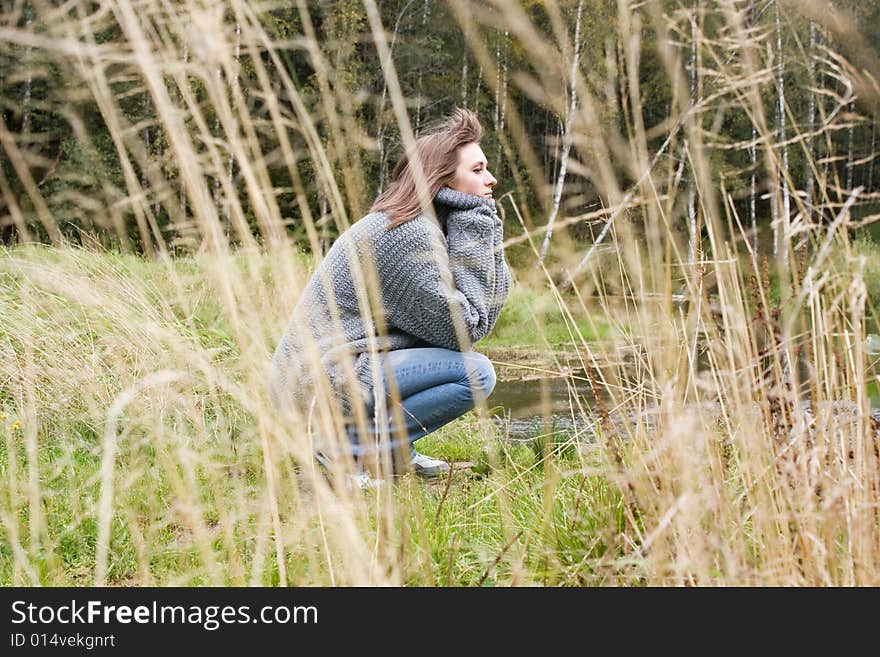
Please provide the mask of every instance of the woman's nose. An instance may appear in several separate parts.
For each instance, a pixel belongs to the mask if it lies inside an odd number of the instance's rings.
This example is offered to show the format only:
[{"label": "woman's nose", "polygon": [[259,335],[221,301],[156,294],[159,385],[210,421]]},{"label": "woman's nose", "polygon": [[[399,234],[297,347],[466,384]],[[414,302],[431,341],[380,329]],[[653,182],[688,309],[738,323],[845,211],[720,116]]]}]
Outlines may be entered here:
[{"label": "woman's nose", "polygon": [[487,171],[488,177],[487,185],[491,187],[494,187],[497,183],[497,181],[493,175]]}]

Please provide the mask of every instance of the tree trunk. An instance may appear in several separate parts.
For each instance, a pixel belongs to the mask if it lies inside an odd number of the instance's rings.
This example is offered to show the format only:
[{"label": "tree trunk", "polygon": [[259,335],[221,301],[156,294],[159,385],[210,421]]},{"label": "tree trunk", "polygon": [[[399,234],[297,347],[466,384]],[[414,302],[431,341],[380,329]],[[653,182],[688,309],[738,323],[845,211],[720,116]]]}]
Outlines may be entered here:
[{"label": "tree trunk", "polygon": [[605,98],[607,106],[609,119],[616,126],[618,114],[617,89],[618,85],[617,74],[617,67],[616,40],[609,37],[605,41],[605,66],[606,70],[605,83]]},{"label": "tree trunk", "polygon": [[774,241],[774,255],[780,255],[779,250],[781,248],[781,256],[783,265],[788,266],[790,233],[790,196],[788,187],[785,177],[788,171],[788,149],[785,144],[786,138],[785,94],[784,83],[784,60],[782,46],[781,21],[779,7],[779,0],[775,1],[776,44],[777,53],[776,72],[776,80],[778,104],[777,108],[778,120],[778,139],[781,144],[781,152],[782,166],[780,172],[780,181],[782,197],[781,216],[777,217]]},{"label": "tree trunk", "polygon": [[[178,168],[178,182],[180,183],[179,194],[180,217],[180,221],[185,223],[187,220],[187,202],[186,185],[183,179],[182,171]],[[188,46],[184,43],[182,57],[184,68],[185,69],[188,62]]]},{"label": "tree trunk", "polygon": [[579,0],[577,8],[572,63],[570,73],[570,102],[562,134],[562,150],[559,160],[559,169],[556,182],[551,209],[547,223],[546,231],[539,258],[539,263],[543,265],[549,246],[555,221],[559,210],[566,173],[568,160],[572,142],[572,128],[577,106],[577,74],[579,66],[580,50],[580,34],[583,0]]},{"label": "tree trunk", "polygon": [[328,203],[327,200],[326,195],[321,195],[321,211],[319,221],[321,226],[320,237],[321,257],[325,256],[331,245],[331,237],[329,231]]},{"label": "tree trunk", "polygon": [[[21,134],[28,134],[30,131],[31,115],[31,103],[33,79],[33,73],[30,60],[31,60],[32,46],[26,46],[22,60],[25,67],[25,82],[22,101],[22,109]],[[26,2],[24,7],[25,29],[27,32],[33,24],[34,15],[33,8],[30,2]]]},{"label": "tree trunk", "polygon": [[[141,190],[145,198],[144,207],[145,213],[150,214],[149,204],[145,201],[148,195],[149,181],[147,175],[145,166],[141,166],[139,179]],[[144,144],[146,153],[152,156],[153,148],[153,137],[150,127],[145,127],[142,132],[142,137]],[[147,116],[150,111],[150,95],[148,91],[142,96],[141,103],[143,116]],[[155,200],[152,212],[154,218],[158,215],[160,206],[158,200]],[[142,233],[142,239],[149,240],[149,233],[144,230]],[[150,244],[143,244],[145,251],[150,251]]]},{"label": "tree trunk", "polygon": [[464,50],[462,56],[461,90],[461,106],[467,110],[467,86],[468,64],[467,50]]},{"label": "tree trunk", "polygon": [[[233,236],[232,220],[229,210],[231,199],[221,199],[221,193],[220,170],[213,176],[212,195],[214,203],[218,211],[218,215],[222,218],[224,233],[228,241]],[[230,88],[238,83],[241,46],[241,24],[237,20],[235,26],[236,39],[234,49],[234,55],[233,78],[227,81]],[[224,173],[228,184],[227,189],[233,189],[235,156],[230,148],[226,169]],[[221,129],[219,115],[215,120],[215,134],[220,135]],[[223,78],[223,70],[221,65],[218,69],[218,77]]]},{"label": "tree trunk", "polygon": [[813,167],[816,160],[814,131],[816,127],[816,112],[817,106],[815,89],[816,85],[816,67],[815,63],[816,41],[816,23],[810,19],[809,26],[808,62],[808,75],[811,88],[808,95],[807,124],[808,139],[807,144],[808,160],[806,168],[805,195],[806,218],[808,222],[812,220],[813,209],[815,204],[814,191],[814,176]]},{"label": "tree trunk", "polygon": [[[692,174],[688,180],[687,203],[689,246],[688,252],[689,263],[693,264],[696,260],[698,237],[697,231],[696,200],[696,189]],[[691,35],[691,53],[689,70],[690,80],[690,107],[694,106],[696,99],[697,67],[697,16],[698,6],[695,0],[690,13]]]},{"label": "tree trunk", "polygon": [[847,132],[847,148],[846,171],[846,183],[845,187],[847,194],[850,194],[853,188],[854,152],[854,120],[852,117],[854,110],[854,103],[852,100],[849,105],[849,111],[851,116],[848,122],[849,124]]},{"label": "tree trunk", "polygon": [[[221,197],[221,171],[216,171],[212,177],[212,199],[215,206],[217,208],[218,216],[223,218],[223,222],[225,234],[229,239],[230,233],[230,224],[228,211],[228,202]],[[214,132],[219,139],[221,135],[221,126],[219,116],[215,116],[214,127]]]},{"label": "tree trunk", "polygon": [[[383,80],[383,85],[377,117],[377,144],[380,168],[376,194],[378,196],[384,188],[389,176],[389,170],[388,153],[385,147],[385,131],[384,112],[388,94],[387,81]],[[389,46],[389,52],[393,52],[401,21],[411,2],[407,2],[398,13]],[[416,134],[418,134],[418,126],[420,121],[422,75],[420,68],[418,80],[419,94],[417,111]],[[426,0],[423,8],[422,23],[423,29],[428,19],[430,1]]]},{"label": "tree trunk", "polygon": [[872,192],[874,162],[876,151],[875,152],[876,140],[877,110],[877,104],[875,103],[873,112],[872,113],[872,124],[870,146],[868,152],[871,156],[869,161],[865,187],[865,191],[869,193]]},{"label": "tree trunk", "polygon": [[[218,212],[218,216],[222,216],[225,218],[226,213],[224,208],[225,204],[221,196],[221,188],[220,173],[218,170],[212,177],[212,200]],[[219,140],[220,136],[221,128],[219,116],[215,115],[214,128],[214,133]]]},{"label": "tree trunk", "polygon": [[555,115],[556,123],[556,129],[554,138],[552,155],[548,152],[546,156],[545,165],[545,177],[552,176],[552,180],[554,189],[559,179],[559,167],[555,165],[561,161],[561,152],[566,131],[564,121],[559,117]]},{"label": "tree trunk", "polygon": [[[234,79],[230,81],[230,85],[237,85],[240,68],[241,36],[241,26],[239,21],[236,21],[235,29],[236,37],[234,52]],[[234,156],[231,150],[230,152],[227,164],[227,175],[228,189],[233,189],[234,169]],[[232,234],[232,227],[231,218],[228,209],[228,205],[224,204],[223,218],[224,222],[224,227],[228,240]]]},{"label": "tree trunk", "polygon": [[[417,81],[417,101],[415,123],[415,129],[417,134],[420,132],[421,122],[423,76],[423,67],[419,67]],[[422,11],[421,26],[423,35],[427,34],[426,30],[427,20],[430,14],[430,0],[425,0]]]},{"label": "tree trunk", "polygon": [[483,81],[483,68],[481,64],[478,71],[477,80],[474,95],[473,111],[479,115],[480,94]]},{"label": "tree trunk", "polygon": [[758,240],[756,209],[756,178],[757,160],[756,156],[757,144],[757,129],[753,122],[752,129],[752,139],[749,151],[751,167],[749,208],[750,212],[750,224],[752,235],[752,240],[753,250],[756,254],[759,245]]},{"label": "tree trunk", "polygon": [[[498,65],[498,69],[499,83],[496,87],[496,102],[495,131],[496,135],[501,135],[504,129],[507,98],[508,69],[507,65],[508,45],[509,32],[505,30],[502,38],[503,48],[496,50],[496,59],[500,58]],[[502,141],[499,136],[498,141],[498,147],[496,159],[496,167],[499,166],[502,158]]]},{"label": "tree trunk", "polygon": [[501,46],[501,39],[496,37],[495,48],[495,61],[496,79],[494,104],[493,123],[496,133],[499,125],[500,103],[501,73],[501,56],[500,52]]}]

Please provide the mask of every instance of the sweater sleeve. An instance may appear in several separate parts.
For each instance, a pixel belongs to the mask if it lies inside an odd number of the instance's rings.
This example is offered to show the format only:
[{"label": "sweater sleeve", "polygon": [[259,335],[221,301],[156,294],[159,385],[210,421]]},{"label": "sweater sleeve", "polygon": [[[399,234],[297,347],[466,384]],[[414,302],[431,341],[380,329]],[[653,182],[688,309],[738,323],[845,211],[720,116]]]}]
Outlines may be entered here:
[{"label": "sweater sleeve", "polygon": [[492,330],[509,295],[511,276],[508,265],[504,256],[503,245],[503,221],[496,215],[494,221],[493,247],[495,276],[495,288],[490,298],[489,311],[489,332]]},{"label": "sweater sleeve", "polygon": [[499,271],[506,267],[502,256],[495,249],[497,216],[489,206],[465,210],[455,210],[447,217],[447,236],[445,240],[439,230],[433,231],[423,223],[409,222],[406,239],[390,234],[388,239],[383,241],[385,257],[380,265],[380,275],[383,287],[383,303],[388,324],[436,346],[459,351],[471,345],[460,345],[454,317],[458,317],[470,342],[477,342],[490,331],[501,307],[497,300]]}]

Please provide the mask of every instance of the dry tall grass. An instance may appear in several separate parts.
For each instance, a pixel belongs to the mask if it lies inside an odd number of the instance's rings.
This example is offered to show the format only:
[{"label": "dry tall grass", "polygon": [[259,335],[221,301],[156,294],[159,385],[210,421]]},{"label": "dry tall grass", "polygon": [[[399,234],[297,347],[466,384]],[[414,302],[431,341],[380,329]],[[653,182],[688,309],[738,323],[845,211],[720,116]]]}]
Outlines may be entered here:
[{"label": "dry tall grass", "polygon": [[[799,190],[783,159],[766,98],[775,75],[765,47],[772,35],[749,27],[750,2],[720,0],[701,9],[714,30],[696,33],[698,97],[688,87],[683,42],[691,36],[689,5],[670,9],[658,2],[617,3],[623,58],[615,76],[625,94],[623,135],[608,118],[588,81],[578,76],[572,139],[586,159],[570,176],[599,190],[601,211],[569,211],[562,224],[593,222],[607,229],[596,249],[573,241],[557,226],[551,261],[538,265],[541,231],[522,218],[522,187],[500,183],[510,245],[527,241],[535,260],[518,271],[518,285],[552,290],[600,401],[572,400],[572,412],[592,418],[594,443],[548,446],[536,462],[434,490],[406,478],[369,495],[330,486],[310,465],[312,431],[338,432],[338,416],[327,403],[311,418],[282,419],[274,412],[265,389],[270,355],[310,269],[284,233],[291,222],[304,228],[312,253],[321,253],[321,230],[295,163],[308,157],[331,220],[344,229],[370,199],[350,141],[362,133],[351,103],[338,96],[327,68],[316,64],[321,98],[310,106],[284,65],[284,50],[303,47],[319,64],[325,55],[308,30],[309,6],[299,2],[306,32],[292,44],[269,37],[260,3],[144,0],[62,5],[34,1],[42,30],[0,26],[0,44],[33,49],[59,62],[100,106],[113,136],[127,187],[116,205],[91,207],[96,223],[124,238],[121,218],[131,213],[153,260],[66,247],[35,182],[25,140],[0,123],[0,141],[53,248],[19,247],[5,251],[0,260],[0,404],[3,416],[0,576],[6,584],[195,584],[364,585],[526,583],[625,585],[877,585],[880,581],[880,456],[866,388],[869,372],[864,261],[848,256],[853,205],[864,193],[826,175],[822,162],[812,161],[818,193],[810,208],[797,192],[785,216],[781,189]],[[571,25],[547,2],[558,44],[548,43],[518,3],[450,2],[489,83],[499,78],[481,36],[487,25],[507,30],[541,71],[570,56]],[[780,254],[772,262],[754,248],[752,234],[710,156],[722,148],[756,149],[756,172],[766,183],[782,237]],[[795,130],[786,145],[810,159],[809,142],[846,128],[854,95],[878,99],[877,81],[829,48],[816,61],[842,92],[827,91],[815,135]],[[661,126],[643,125],[637,63],[644,29],[656,31],[674,102]],[[120,77],[137,82],[133,92],[147,92],[168,147],[166,163],[151,160],[139,126],[126,124],[114,86]],[[384,79],[405,146],[414,135],[374,1],[367,0],[368,35],[382,58]],[[634,357],[614,362],[577,332],[575,320],[602,314],[617,327],[615,348]],[[517,82],[534,98],[561,110],[568,106],[564,86],[552,74],[537,80],[522,73]],[[752,143],[718,143],[714,126],[734,111],[746,116],[756,132]],[[524,141],[523,118],[509,106],[504,147],[534,169],[534,146]],[[269,164],[283,161],[298,215],[284,217]],[[691,247],[684,220],[688,177],[694,186],[702,237]],[[25,236],[22,204],[0,180],[8,216]],[[235,49],[247,54],[257,88],[241,89]],[[179,244],[170,244],[156,221],[158,205],[170,218]],[[471,417],[461,427],[486,442],[499,438]],[[71,126],[84,144],[90,137],[71,110]],[[518,184],[546,189],[534,171]],[[194,247],[191,259],[170,255],[178,245]],[[120,34],[109,42],[95,37],[113,24]],[[254,116],[247,99],[258,95],[265,111]],[[367,309],[370,272],[365,268],[363,291]],[[227,173],[230,160],[240,172],[234,184]],[[256,213],[249,225],[240,198]],[[320,137],[315,113],[329,129]]]}]

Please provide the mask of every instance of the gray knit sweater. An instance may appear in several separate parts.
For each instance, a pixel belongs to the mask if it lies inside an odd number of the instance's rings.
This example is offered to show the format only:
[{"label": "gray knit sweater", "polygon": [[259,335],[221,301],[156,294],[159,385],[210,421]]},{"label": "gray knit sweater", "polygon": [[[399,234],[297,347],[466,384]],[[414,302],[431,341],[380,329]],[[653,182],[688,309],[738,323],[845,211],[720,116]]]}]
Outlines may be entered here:
[{"label": "gray knit sweater", "polygon": [[[276,403],[283,408],[291,402],[304,411],[314,395],[315,368],[324,370],[345,414],[351,414],[351,394],[359,394],[364,399],[373,387],[374,369],[370,352],[433,346],[459,351],[470,349],[470,344],[460,345],[453,313],[457,314],[471,344],[489,334],[509,293],[510,273],[503,252],[503,227],[493,200],[442,188],[433,200],[437,222],[423,214],[388,231],[389,218],[385,212],[371,212],[339,236],[312,275],[294,309],[288,326],[274,353],[270,386]],[[370,264],[374,265],[387,331],[377,336],[376,321],[366,322],[361,308],[367,297],[363,276],[369,274]],[[346,385],[345,360],[353,367],[357,386]]]}]

